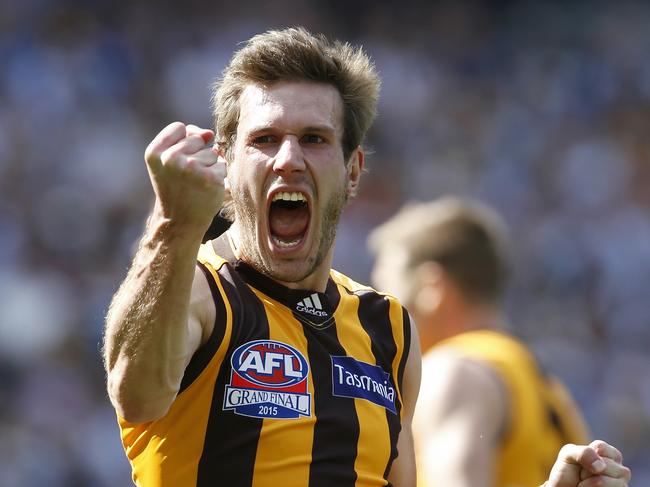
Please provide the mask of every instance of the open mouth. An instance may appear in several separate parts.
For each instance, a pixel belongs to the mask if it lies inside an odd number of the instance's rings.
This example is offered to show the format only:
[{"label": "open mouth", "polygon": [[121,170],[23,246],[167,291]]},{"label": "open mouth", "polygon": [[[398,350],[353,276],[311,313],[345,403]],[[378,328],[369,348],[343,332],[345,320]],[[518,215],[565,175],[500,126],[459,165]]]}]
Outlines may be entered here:
[{"label": "open mouth", "polygon": [[274,244],[281,248],[286,249],[298,246],[302,241],[306,235],[310,220],[310,211],[306,196],[300,192],[278,192],[273,196],[269,211],[269,221],[270,235]]}]

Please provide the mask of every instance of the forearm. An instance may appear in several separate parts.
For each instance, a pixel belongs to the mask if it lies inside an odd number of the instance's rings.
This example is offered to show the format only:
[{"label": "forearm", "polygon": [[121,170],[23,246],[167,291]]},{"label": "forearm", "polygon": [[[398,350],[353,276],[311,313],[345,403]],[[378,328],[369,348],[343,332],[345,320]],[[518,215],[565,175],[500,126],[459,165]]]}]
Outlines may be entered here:
[{"label": "forearm", "polygon": [[148,223],[146,231],[127,277],[114,297],[107,317],[105,339],[105,365],[107,370],[109,395],[118,412],[127,418],[144,419],[163,414],[177,393],[186,365],[196,345],[188,327],[190,298],[198,248],[201,240],[201,232],[183,232],[154,212]]}]

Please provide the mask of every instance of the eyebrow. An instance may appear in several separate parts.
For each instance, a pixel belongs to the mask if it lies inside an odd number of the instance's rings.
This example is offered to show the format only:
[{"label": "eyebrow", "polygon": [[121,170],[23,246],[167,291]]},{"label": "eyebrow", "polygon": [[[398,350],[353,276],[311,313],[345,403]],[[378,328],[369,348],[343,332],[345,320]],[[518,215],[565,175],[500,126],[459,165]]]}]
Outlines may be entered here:
[{"label": "eyebrow", "polygon": [[[336,133],[336,129],[331,125],[311,125],[301,129],[301,132],[314,132],[334,134]],[[270,131],[276,129],[271,125],[261,125],[252,128],[246,132],[251,135],[263,132]]]},{"label": "eyebrow", "polygon": [[335,133],[336,131],[335,127],[334,127],[330,125],[318,125],[314,126],[309,126],[304,129],[304,132],[324,132]]}]

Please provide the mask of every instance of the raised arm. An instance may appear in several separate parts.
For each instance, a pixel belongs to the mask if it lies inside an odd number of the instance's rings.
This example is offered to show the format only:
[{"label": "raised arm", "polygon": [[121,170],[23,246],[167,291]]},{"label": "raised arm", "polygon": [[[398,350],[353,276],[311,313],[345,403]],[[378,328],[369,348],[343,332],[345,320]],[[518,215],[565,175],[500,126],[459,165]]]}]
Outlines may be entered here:
[{"label": "raised arm", "polygon": [[421,369],[421,360],[420,345],[417,330],[411,318],[411,340],[409,348],[409,354],[405,368],[402,391],[404,406],[402,420],[402,428],[397,442],[398,456],[393,463],[389,476],[390,482],[396,487],[416,487],[416,470],[412,428],[412,421],[420,387]]},{"label": "raised arm", "polygon": [[130,422],[144,422],[159,418],[167,412],[178,392],[185,368],[194,352],[210,334],[215,312],[206,279],[196,268],[196,257],[203,235],[223,201],[225,166],[215,152],[205,146],[215,137],[212,131],[176,122],[163,129],[146,148],[145,159],[156,199],[138,250],[127,276],[113,299],[107,316],[104,343],[104,357],[110,399],[119,415]]}]

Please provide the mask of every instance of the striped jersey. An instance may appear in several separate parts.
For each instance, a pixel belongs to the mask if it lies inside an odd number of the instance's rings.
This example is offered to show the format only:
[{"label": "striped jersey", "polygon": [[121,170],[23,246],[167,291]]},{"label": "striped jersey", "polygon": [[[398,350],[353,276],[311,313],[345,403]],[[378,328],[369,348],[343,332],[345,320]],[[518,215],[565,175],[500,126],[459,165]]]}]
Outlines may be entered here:
[{"label": "striped jersey", "polygon": [[332,269],[325,293],[286,288],[240,261],[229,262],[217,255],[211,241],[200,248],[199,265],[208,279],[217,312],[214,329],[207,342],[196,351],[185,372],[178,395],[166,416],[148,423],[132,424],[119,417],[122,439],[136,485],[147,487],[209,486],[250,487],[282,486],[291,487],[364,487],[390,485],[387,479],[392,462],[396,457],[402,410],[401,388],[410,342],[410,325],[407,313],[395,299],[358,284]]}]

